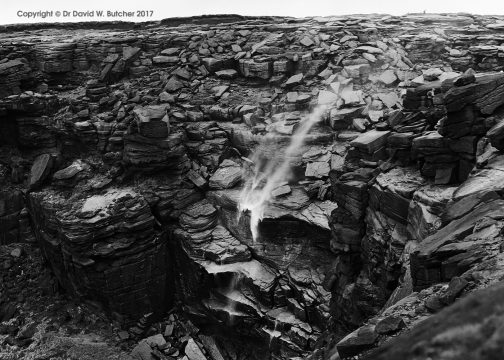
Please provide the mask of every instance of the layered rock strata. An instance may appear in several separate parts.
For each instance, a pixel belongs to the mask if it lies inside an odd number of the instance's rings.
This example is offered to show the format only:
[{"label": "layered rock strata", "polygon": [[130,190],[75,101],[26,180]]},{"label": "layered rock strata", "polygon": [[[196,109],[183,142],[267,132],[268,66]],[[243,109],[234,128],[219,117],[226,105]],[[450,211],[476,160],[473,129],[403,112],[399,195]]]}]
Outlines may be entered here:
[{"label": "layered rock strata", "polygon": [[[452,303],[463,294],[497,282],[501,275],[500,239],[501,235],[503,122],[501,105],[503,82],[500,25],[493,17],[461,15],[409,15],[401,17],[375,15],[294,19],[252,18],[210,18],[182,24],[170,21],[111,31],[83,26],[78,32],[53,28],[49,37],[33,29],[0,33],[0,185],[0,244],[36,239],[59,282],[69,293],[101,304],[116,317],[134,321],[162,315],[176,302],[203,333],[185,340],[185,356],[198,358],[225,353],[220,345],[231,339],[247,350],[255,348],[280,358],[354,356],[365,352]],[[270,192],[255,240],[250,230],[251,212],[242,211],[242,191],[248,180],[286,162],[291,166]],[[134,356],[172,356],[162,334],[139,343]],[[321,114],[295,154],[285,150],[313,114]],[[256,188],[263,192],[266,178]]]}]

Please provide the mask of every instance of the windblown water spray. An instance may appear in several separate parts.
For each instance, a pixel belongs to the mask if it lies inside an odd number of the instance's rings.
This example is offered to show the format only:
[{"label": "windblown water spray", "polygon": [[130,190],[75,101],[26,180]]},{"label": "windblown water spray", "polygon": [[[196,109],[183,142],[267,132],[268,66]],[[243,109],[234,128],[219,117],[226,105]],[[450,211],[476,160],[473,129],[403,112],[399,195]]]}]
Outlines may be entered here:
[{"label": "windblown water spray", "polygon": [[271,199],[273,190],[281,183],[287,180],[290,174],[292,159],[299,153],[310,130],[321,118],[327,107],[325,106],[318,106],[308,117],[301,122],[298,128],[291,137],[290,143],[283,153],[283,159],[280,164],[274,159],[268,159],[266,164],[261,163],[259,154],[256,150],[251,159],[255,164],[254,175],[245,185],[240,195],[239,208],[239,213],[246,211],[250,211],[250,227],[254,243],[258,237],[258,227],[260,222],[264,216],[264,212],[268,203]]},{"label": "windblown water spray", "polygon": [[233,292],[237,291],[240,282],[243,276],[239,273],[237,273],[232,276],[231,280],[224,293],[224,294],[228,299],[225,309],[228,313],[229,317],[229,325],[231,326],[233,325],[236,312],[236,303],[233,298]]}]

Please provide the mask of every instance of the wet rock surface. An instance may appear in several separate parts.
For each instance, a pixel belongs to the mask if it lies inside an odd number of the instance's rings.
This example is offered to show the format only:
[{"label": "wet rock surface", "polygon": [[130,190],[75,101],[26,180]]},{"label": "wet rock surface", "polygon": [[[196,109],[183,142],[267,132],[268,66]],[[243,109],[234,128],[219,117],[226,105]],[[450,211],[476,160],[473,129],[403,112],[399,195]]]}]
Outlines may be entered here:
[{"label": "wet rock surface", "polygon": [[[136,26],[110,23],[106,29],[83,24],[75,28],[3,27],[0,38],[0,256],[3,280],[0,295],[0,357],[25,359],[58,357],[73,359],[331,359],[369,356],[373,358],[459,358],[465,354],[484,359],[502,353],[498,328],[502,256],[503,160],[502,110],[504,82],[499,17],[453,14],[411,14],[401,17],[378,15],[305,18],[301,19],[225,16],[165,20]],[[399,347],[389,340],[402,333]],[[66,317],[56,315],[66,305]],[[93,304],[95,311],[76,304]],[[486,342],[475,332],[489,334]]]}]

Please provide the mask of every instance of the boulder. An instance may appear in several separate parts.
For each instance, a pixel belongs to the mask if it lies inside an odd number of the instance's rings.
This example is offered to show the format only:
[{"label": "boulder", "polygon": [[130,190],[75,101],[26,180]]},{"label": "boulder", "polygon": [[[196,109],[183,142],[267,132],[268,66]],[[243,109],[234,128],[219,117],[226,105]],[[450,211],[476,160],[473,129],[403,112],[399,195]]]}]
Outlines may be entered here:
[{"label": "boulder", "polygon": [[215,189],[226,189],[231,188],[238,183],[241,179],[242,174],[242,170],[240,166],[236,163],[230,160],[225,160],[220,166],[216,172],[211,176],[209,180],[209,184],[210,188]]},{"label": "boulder", "polygon": [[396,93],[394,92],[391,92],[387,93],[381,93],[377,94],[378,98],[389,108],[396,106],[401,103],[400,99]]},{"label": "boulder", "polygon": [[69,179],[73,177],[80,172],[84,170],[87,166],[84,162],[78,159],[79,160],[75,160],[72,164],[65,168],[58,171],[53,174],[53,179],[56,180],[64,180]]},{"label": "boulder", "polygon": [[388,334],[396,332],[402,329],[406,326],[404,320],[399,316],[390,315],[380,320],[376,325],[375,329],[378,334]]},{"label": "boulder", "polygon": [[136,360],[152,360],[155,358],[152,354],[152,349],[145,341],[141,341],[140,343],[136,345],[133,349],[131,353],[131,356]]},{"label": "boulder", "polygon": [[300,84],[303,78],[303,74],[301,73],[300,73],[290,77],[286,82],[285,85],[288,87],[292,87]]},{"label": "boulder", "polygon": [[307,164],[305,174],[306,177],[320,178],[324,178],[328,176],[330,171],[330,168],[329,161],[324,161],[326,162],[311,162]]},{"label": "boulder", "polygon": [[330,105],[334,103],[339,99],[338,95],[332,92],[324,90],[320,90],[318,96],[317,103],[320,105]]},{"label": "boulder", "polygon": [[345,86],[340,92],[340,96],[346,106],[355,106],[360,105],[364,103],[363,98],[363,94],[362,90],[358,90],[354,91],[353,89],[353,85],[348,85],[350,86]]},{"label": "boulder", "polygon": [[347,77],[350,78],[357,80],[360,80],[360,82],[364,82],[368,80],[371,69],[370,65],[368,64],[359,64],[355,65],[349,65],[344,67],[342,74]]},{"label": "boulder", "polygon": [[337,343],[336,347],[341,358],[351,357],[360,353],[373,347],[379,335],[375,331],[375,327],[371,325],[362,327],[351,333]]},{"label": "boulder", "polygon": [[30,175],[29,179],[28,186],[31,190],[35,189],[41,185],[45,179],[49,176],[53,163],[53,157],[49,154],[42,154],[35,159],[30,171]]},{"label": "boulder", "polygon": [[184,84],[178,80],[175,76],[172,76],[168,81],[165,86],[164,89],[168,92],[170,93],[175,92],[178,90],[179,90],[184,87]]},{"label": "boulder", "polygon": [[330,126],[335,130],[340,130],[348,128],[352,123],[354,118],[360,116],[362,112],[362,108],[348,108],[338,109],[334,108],[330,110],[329,117]]},{"label": "boulder", "polygon": [[163,139],[168,137],[170,129],[169,122],[169,118],[167,112],[169,108],[169,104],[164,104],[162,105],[152,105],[137,108],[133,111],[138,128],[139,133],[143,136],[150,138],[158,138]]},{"label": "boulder", "polygon": [[204,65],[209,72],[214,73],[217,71],[226,69],[235,68],[236,64],[236,62],[233,57],[228,58],[222,57],[224,58],[215,58],[210,57],[206,58],[203,58],[202,61]]},{"label": "boulder", "polygon": [[309,36],[305,36],[300,40],[300,44],[302,44],[304,46],[308,47],[314,45],[314,44],[313,40],[308,37]]},{"label": "boulder", "polygon": [[386,70],[378,77],[379,81],[383,83],[384,85],[388,86],[392,86],[398,79],[393,70]]},{"label": "boulder", "polygon": [[252,59],[239,59],[239,70],[241,74],[245,77],[253,78],[257,78],[265,80],[270,78],[272,75],[272,62],[257,62]]},{"label": "boulder", "polygon": [[447,91],[444,98],[446,107],[448,112],[453,112],[462,110],[467,104],[471,104],[483,114],[492,114],[496,108],[504,103],[504,96],[501,95],[504,91],[504,74],[500,73],[490,74],[478,77],[475,82],[464,86],[453,87]]},{"label": "boulder", "polygon": [[170,56],[177,54],[180,52],[180,48],[168,48],[161,51],[161,55]]},{"label": "boulder", "polygon": [[206,356],[203,353],[200,348],[192,338],[190,338],[187,343],[184,350],[185,354],[189,360],[207,360]]},{"label": "boulder", "polygon": [[372,153],[385,145],[386,145],[388,136],[392,133],[389,131],[382,131],[372,130],[360,135],[349,144],[355,147],[368,153]]}]

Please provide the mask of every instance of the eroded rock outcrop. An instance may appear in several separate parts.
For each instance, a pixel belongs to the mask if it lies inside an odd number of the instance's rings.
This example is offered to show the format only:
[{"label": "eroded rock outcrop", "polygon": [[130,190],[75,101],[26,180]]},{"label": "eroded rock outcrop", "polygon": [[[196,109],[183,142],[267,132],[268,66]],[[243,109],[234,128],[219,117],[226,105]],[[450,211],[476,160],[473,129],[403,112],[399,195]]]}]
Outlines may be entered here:
[{"label": "eroded rock outcrop", "polygon": [[103,193],[85,197],[77,193],[66,202],[64,197],[69,195],[49,190],[31,193],[28,198],[30,213],[35,214],[33,218],[36,236],[58,279],[66,289],[79,296],[102,302],[111,311],[137,317],[147,312],[162,312],[169,304],[171,297],[169,291],[169,270],[165,234],[154,230],[154,218],[148,204],[143,197],[132,189],[124,188],[118,189],[110,188]]}]

